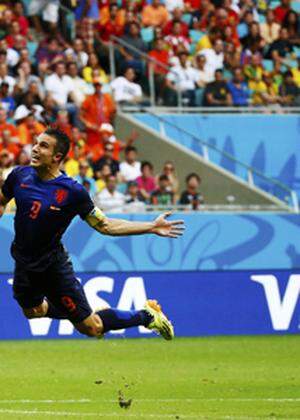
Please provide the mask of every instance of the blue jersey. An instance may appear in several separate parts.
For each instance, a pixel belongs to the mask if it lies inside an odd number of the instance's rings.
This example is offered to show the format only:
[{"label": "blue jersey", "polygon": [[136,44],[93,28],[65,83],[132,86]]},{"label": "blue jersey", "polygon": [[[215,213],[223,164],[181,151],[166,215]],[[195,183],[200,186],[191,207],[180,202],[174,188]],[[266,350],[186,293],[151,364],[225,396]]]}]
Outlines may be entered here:
[{"label": "blue jersey", "polygon": [[78,214],[83,220],[93,210],[94,205],[86,189],[73,179],[63,174],[54,179],[44,181],[39,178],[35,169],[29,166],[15,168],[9,175],[2,188],[3,195],[9,199],[15,198],[17,208],[14,222],[15,228],[15,237],[12,247],[12,254],[15,260],[26,265],[28,270],[41,271],[51,264],[53,260],[62,249],[61,238],[74,217]]}]

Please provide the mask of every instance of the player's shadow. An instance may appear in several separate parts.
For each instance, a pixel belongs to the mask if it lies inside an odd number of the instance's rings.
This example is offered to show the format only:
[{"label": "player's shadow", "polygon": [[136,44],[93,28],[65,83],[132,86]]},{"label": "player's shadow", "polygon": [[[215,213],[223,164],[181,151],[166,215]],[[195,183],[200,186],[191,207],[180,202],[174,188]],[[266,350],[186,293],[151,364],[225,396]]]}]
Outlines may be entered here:
[{"label": "player's shadow", "polygon": [[299,268],[300,266],[300,253],[298,253],[294,245],[291,244],[286,247],[286,253],[287,255],[290,259],[292,268]]}]

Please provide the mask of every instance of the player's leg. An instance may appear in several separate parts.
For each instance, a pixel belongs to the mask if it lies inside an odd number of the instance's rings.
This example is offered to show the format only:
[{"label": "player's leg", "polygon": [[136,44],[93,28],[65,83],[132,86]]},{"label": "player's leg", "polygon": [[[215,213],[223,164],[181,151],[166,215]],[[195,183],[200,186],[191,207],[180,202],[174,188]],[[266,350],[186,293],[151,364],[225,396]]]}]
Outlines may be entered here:
[{"label": "player's leg", "polygon": [[27,271],[24,266],[17,263],[15,267],[13,285],[13,294],[18,303],[21,307],[25,316],[30,319],[32,318],[43,317],[47,311],[47,304],[44,300],[44,294],[43,294],[41,281],[37,281],[41,279],[41,273],[36,273]]},{"label": "player's leg", "polygon": [[100,337],[108,331],[141,326],[151,329],[162,335],[166,339],[172,339],[174,334],[172,325],[162,312],[160,307],[156,301],[147,301],[144,309],[125,311],[114,308],[106,308],[92,313],[83,288],[81,284],[76,278],[71,264],[68,262],[60,266],[57,272],[57,266],[54,271],[47,273],[49,286],[45,293],[48,300],[48,303],[52,305],[45,316],[51,317],[51,311],[55,311],[59,314],[66,314],[65,317],[71,321],[79,332],[88,336],[96,337]]}]

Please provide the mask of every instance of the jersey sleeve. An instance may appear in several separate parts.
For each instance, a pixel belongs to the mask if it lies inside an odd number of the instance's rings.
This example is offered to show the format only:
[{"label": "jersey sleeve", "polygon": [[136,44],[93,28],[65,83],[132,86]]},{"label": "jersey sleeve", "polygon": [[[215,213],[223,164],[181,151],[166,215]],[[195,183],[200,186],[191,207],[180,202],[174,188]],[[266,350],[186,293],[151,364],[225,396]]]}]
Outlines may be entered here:
[{"label": "jersey sleeve", "polygon": [[19,168],[14,168],[16,169],[12,170],[4,182],[3,186],[2,187],[2,192],[5,198],[9,200],[12,200],[10,199],[14,198],[14,188],[16,184],[17,176],[17,169]]},{"label": "jersey sleeve", "polygon": [[89,194],[86,189],[82,186],[78,184],[76,202],[76,209],[75,207],[76,214],[78,214],[83,220],[91,213],[95,206]]}]

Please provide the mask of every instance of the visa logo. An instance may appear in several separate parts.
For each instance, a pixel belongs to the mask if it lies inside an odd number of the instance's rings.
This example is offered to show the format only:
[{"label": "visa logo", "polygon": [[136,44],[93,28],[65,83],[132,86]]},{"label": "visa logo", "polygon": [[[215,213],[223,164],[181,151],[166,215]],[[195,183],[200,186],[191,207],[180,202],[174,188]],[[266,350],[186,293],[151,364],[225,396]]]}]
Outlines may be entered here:
[{"label": "visa logo", "polygon": [[278,279],[273,275],[266,274],[262,275],[252,275],[251,280],[258,283],[263,287],[269,311],[272,324],[274,330],[287,330],[289,327],[296,308],[297,303],[300,295],[300,275],[296,274],[290,275],[286,289],[281,300]]}]

